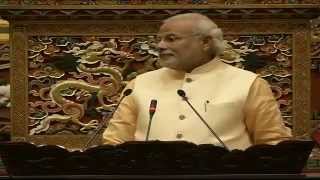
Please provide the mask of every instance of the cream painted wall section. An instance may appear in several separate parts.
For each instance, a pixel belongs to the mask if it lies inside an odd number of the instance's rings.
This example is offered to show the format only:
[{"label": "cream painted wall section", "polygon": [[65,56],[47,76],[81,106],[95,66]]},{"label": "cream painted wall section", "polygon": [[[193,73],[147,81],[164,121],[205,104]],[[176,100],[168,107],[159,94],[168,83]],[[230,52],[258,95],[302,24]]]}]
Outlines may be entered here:
[{"label": "cream painted wall section", "polygon": [[0,19],[0,42],[7,42],[9,39],[9,25],[8,21]]},{"label": "cream painted wall section", "polygon": [[[9,40],[9,25],[8,21],[0,19],[0,48],[1,46],[0,53],[0,80],[1,80],[5,77],[9,76],[8,68],[10,68],[10,66],[8,56],[8,52],[3,51],[3,49],[4,45],[8,44]],[[1,93],[0,96],[1,98]],[[5,79],[7,79],[6,77]]]}]

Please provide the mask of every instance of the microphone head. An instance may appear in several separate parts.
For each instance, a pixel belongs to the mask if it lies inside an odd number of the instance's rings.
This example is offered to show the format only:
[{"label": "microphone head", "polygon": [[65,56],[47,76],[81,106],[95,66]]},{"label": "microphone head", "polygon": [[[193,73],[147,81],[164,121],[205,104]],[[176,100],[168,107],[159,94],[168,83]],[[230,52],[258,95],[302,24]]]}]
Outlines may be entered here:
[{"label": "microphone head", "polygon": [[131,89],[126,89],[123,93],[124,96],[127,96],[131,94],[133,90]]},{"label": "microphone head", "polygon": [[150,103],[149,112],[149,113],[153,115],[155,113],[157,106],[157,101],[158,100],[152,99]]},{"label": "microphone head", "polygon": [[157,100],[153,99],[152,98],[150,105],[150,107],[156,108],[157,104]]},{"label": "microphone head", "polygon": [[186,94],[184,90],[180,89],[178,91],[177,89],[177,94],[182,97],[186,97]]}]

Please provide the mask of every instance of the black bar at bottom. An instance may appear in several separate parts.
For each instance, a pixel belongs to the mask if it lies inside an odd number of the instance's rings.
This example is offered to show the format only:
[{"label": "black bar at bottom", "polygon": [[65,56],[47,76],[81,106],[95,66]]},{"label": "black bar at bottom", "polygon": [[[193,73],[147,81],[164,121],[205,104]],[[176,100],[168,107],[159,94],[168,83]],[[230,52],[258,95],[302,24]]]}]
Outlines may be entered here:
[{"label": "black bar at bottom", "polygon": [[216,180],[220,179],[227,180],[243,179],[244,180],[260,180],[277,179],[285,180],[308,179],[319,179],[320,175],[318,176],[310,176],[302,174],[221,174],[219,175],[64,175],[42,176],[9,176],[5,177],[5,176],[0,177],[0,179],[68,179],[72,180],[95,179],[100,179],[113,180],[128,179],[132,180],[137,179],[155,179],[159,180],[162,179],[166,180],[170,179],[175,180],[181,179],[196,180],[200,179],[200,180],[204,179],[209,180],[209,179]]}]

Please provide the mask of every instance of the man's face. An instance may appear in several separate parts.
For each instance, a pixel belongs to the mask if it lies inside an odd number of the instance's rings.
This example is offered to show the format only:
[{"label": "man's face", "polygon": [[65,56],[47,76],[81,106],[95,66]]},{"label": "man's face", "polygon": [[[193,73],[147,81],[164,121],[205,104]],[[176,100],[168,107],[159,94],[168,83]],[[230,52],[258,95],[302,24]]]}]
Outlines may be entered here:
[{"label": "man's face", "polygon": [[161,66],[170,68],[178,70],[189,71],[202,64],[203,59],[205,54],[204,49],[204,44],[201,38],[201,36],[193,33],[193,29],[194,25],[191,21],[174,20],[166,23],[161,26],[158,35],[159,42],[158,45],[160,58],[159,62]]}]

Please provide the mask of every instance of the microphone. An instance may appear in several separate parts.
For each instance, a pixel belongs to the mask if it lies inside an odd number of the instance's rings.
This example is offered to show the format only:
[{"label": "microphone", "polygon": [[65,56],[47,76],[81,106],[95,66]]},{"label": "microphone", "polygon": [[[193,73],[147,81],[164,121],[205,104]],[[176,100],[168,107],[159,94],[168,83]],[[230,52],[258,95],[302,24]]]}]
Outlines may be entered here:
[{"label": "microphone", "polygon": [[177,94],[181,97],[182,97],[183,100],[187,102],[187,103],[195,113],[200,119],[207,127],[210,130],[211,134],[215,136],[216,138],[220,143],[223,147],[229,151],[230,151],[227,147],[219,137],[208,124],[204,119],[197,111],[192,105],[189,101],[184,90],[179,89],[178,91],[177,89]]},{"label": "microphone", "polygon": [[84,147],[83,149],[86,150],[89,146],[93,140],[95,140],[97,136],[103,128],[105,125],[107,120],[113,117],[113,116],[115,112],[118,108],[120,104],[126,96],[130,95],[132,93],[132,89],[127,89],[123,92],[123,96],[122,96],[114,109],[108,117],[103,117],[103,119],[101,123],[100,122],[95,132],[87,142]]},{"label": "microphone", "polygon": [[184,99],[182,100],[188,100],[186,96],[186,94],[184,90],[178,89],[180,90],[177,90],[178,95]]},{"label": "microphone", "polygon": [[148,141],[150,130],[153,117],[156,111],[157,104],[157,100],[153,99],[152,99],[150,103],[149,110],[149,121],[147,130],[146,139],[145,141]]}]

